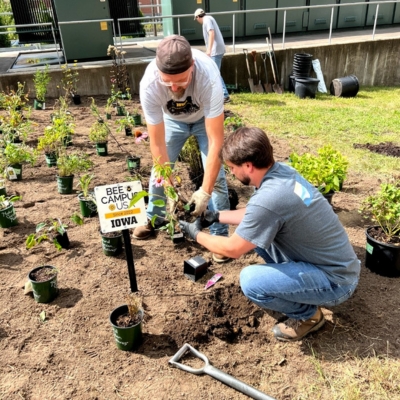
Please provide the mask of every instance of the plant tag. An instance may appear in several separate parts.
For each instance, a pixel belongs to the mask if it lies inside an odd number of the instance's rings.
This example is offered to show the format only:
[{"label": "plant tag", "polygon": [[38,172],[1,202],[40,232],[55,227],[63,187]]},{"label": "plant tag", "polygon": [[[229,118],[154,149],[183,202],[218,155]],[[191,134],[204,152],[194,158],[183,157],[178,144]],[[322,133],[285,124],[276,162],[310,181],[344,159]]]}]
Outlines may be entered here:
[{"label": "plant tag", "polygon": [[16,180],[17,178],[16,172],[13,167],[7,167],[7,175],[10,180]]},{"label": "plant tag", "polygon": [[207,289],[215,284],[222,276],[222,274],[218,273],[216,274],[209,280],[208,281],[206,284],[204,289]]}]

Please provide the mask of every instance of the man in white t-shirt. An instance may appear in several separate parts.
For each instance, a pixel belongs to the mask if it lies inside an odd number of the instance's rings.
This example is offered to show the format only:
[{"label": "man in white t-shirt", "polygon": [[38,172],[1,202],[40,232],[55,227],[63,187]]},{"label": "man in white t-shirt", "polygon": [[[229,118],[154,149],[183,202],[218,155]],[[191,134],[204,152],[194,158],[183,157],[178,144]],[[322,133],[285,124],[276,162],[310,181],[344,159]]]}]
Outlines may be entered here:
[{"label": "man in white t-shirt", "polygon": [[[176,161],[187,139],[192,135],[196,138],[200,148],[204,172],[202,186],[193,194],[190,202],[195,204],[195,209],[192,214],[198,216],[208,207],[209,210],[230,210],[229,199],[224,170],[218,155],[224,140],[224,107],[220,73],[215,63],[201,51],[192,48],[183,36],[173,35],[163,39],[158,46],[155,59],[148,66],[140,83],[140,99],[146,121],[150,142],[150,148],[153,159],[162,164]],[[149,190],[150,194],[147,212],[149,219],[159,215],[161,222],[165,216],[165,207],[160,207],[153,204],[153,200],[165,199],[164,188],[154,185],[154,168],[153,168]],[[137,239],[146,239],[153,233],[154,227],[149,223],[134,229],[133,236]],[[228,236],[228,225],[216,223],[210,227],[210,234]],[[214,253],[212,258],[217,262],[225,262],[230,258]]]},{"label": "man in white t-shirt", "polygon": [[[206,15],[203,9],[198,8],[194,14],[194,19],[202,25],[203,35],[206,47],[206,54],[214,60],[220,70],[221,64],[225,51],[225,46],[223,37],[221,32],[216,21],[212,16]],[[221,75],[221,80],[223,89],[224,99],[224,103],[228,103],[230,100],[229,94],[223,79]]]}]

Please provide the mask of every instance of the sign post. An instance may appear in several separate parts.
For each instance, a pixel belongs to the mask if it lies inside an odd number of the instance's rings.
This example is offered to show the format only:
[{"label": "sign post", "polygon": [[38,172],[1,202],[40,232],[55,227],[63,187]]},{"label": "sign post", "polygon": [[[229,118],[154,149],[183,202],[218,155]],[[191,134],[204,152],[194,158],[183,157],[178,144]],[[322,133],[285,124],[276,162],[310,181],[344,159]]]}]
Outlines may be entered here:
[{"label": "sign post", "polygon": [[130,228],[147,224],[147,219],[144,198],[142,198],[133,206],[129,209],[129,203],[136,193],[142,191],[141,181],[128,182],[94,187],[101,231],[103,233],[107,233],[115,231],[122,231],[124,240],[124,244],[130,282],[131,292],[136,292],[138,291],[129,231]]}]

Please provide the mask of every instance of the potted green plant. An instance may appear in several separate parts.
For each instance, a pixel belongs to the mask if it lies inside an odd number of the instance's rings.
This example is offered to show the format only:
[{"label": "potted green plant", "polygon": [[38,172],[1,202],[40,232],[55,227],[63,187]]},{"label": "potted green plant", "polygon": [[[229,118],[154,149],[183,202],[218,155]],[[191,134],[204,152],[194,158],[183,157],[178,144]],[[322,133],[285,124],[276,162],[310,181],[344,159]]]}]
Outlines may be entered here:
[{"label": "potted green plant", "polygon": [[109,133],[110,135],[110,130],[106,123],[97,121],[96,120],[91,127],[89,134],[89,140],[96,144],[96,151],[99,156],[108,156],[108,146],[107,148]]},{"label": "potted green plant", "polygon": [[34,100],[34,110],[45,110],[45,99],[47,92],[47,87],[51,79],[49,72],[49,66],[47,63],[43,70],[37,69],[34,75],[34,79],[33,80],[36,94],[36,98]]},{"label": "potted green plant", "polygon": [[7,197],[6,195],[0,195],[0,228],[7,228],[18,225],[18,223],[13,203],[21,198],[20,196],[11,196]]},{"label": "potted green plant", "polygon": [[137,348],[140,344],[142,340],[142,325],[144,313],[142,306],[142,298],[136,293],[130,293],[126,298],[127,304],[118,307],[112,311],[109,318],[117,348],[121,350],[128,351]]},{"label": "potted green plant", "polygon": [[74,104],[78,106],[81,102],[80,96],[78,93],[77,84],[79,80],[79,73],[77,69],[77,60],[74,61],[71,67],[67,63],[61,66],[62,71],[63,75],[62,80],[62,85],[65,91],[66,98],[71,96]]},{"label": "potted green plant", "polygon": [[306,179],[318,189],[327,199],[330,203],[334,192],[335,192],[340,190],[347,172],[348,163],[347,159],[329,145],[328,145],[318,149],[318,156],[308,152],[300,155],[295,152],[292,152],[289,157],[290,165],[294,168]]},{"label": "potted green plant", "polygon": [[30,283],[35,301],[39,303],[49,303],[57,296],[58,292],[57,280],[58,274],[58,269],[53,266],[47,265],[43,265],[35,268],[29,272],[28,277],[28,282]]},{"label": "potted green plant", "polygon": [[68,249],[70,244],[67,232],[68,225],[62,223],[62,221],[58,218],[48,218],[37,225],[34,233],[31,233],[27,238],[25,244],[27,249],[30,249],[41,243],[43,241],[48,241],[54,244],[55,248],[58,250],[64,249]]},{"label": "potted green plant", "polygon": [[29,163],[33,166],[35,163],[37,157],[34,149],[24,144],[20,144],[8,143],[5,148],[4,153],[0,156],[4,158],[7,165],[6,170],[6,175],[9,180],[22,180],[22,165],[25,163]]},{"label": "potted green plant", "polygon": [[48,167],[56,166],[57,162],[58,155],[63,144],[63,130],[58,129],[57,125],[52,124],[52,125],[46,127],[43,135],[38,138],[37,150],[43,152],[45,156],[46,162]]},{"label": "potted green plant", "polygon": [[135,125],[135,120],[134,115],[128,112],[126,115],[119,119],[115,121],[115,122],[117,126],[117,131],[119,132],[123,130],[124,129],[126,136],[132,136],[132,130]]},{"label": "potted green plant", "polygon": [[366,236],[367,240],[366,249],[366,259],[365,264],[368,269],[381,275],[388,276],[400,276],[400,181],[393,183],[382,183],[379,191],[367,197],[363,202],[359,210],[363,217],[368,219],[377,225],[369,226],[366,230]]},{"label": "potted green plant", "polygon": [[91,182],[95,175],[93,174],[83,174],[79,179],[77,186],[81,188],[82,192],[78,194],[78,199],[80,203],[80,209],[83,217],[94,217],[97,213],[97,207],[93,193],[89,191],[89,187]]},{"label": "potted green plant", "polygon": [[88,155],[84,153],[75,153],[67,154],[64,150],[59,156],[57,160],[57,168],[58,172],[57,176],[58,188],[58,192],[61,194],[68,194],[72,193],[73,183],[74,174],[86,171],[93,166],[93,162],[90,160]]}]

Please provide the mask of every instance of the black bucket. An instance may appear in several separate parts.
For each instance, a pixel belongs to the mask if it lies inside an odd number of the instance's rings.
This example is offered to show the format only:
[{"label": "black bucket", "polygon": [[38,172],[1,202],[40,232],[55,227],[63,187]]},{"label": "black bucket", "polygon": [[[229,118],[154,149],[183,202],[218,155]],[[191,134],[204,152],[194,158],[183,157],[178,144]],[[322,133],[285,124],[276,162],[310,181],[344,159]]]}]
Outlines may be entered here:
[{"label": "black bucket", "polygon": [[350,75],[348,76],[334,79],[331,83],[330,88],[330,94],[339,97],[355,97],[359,90],[359,81],[355,75]]},{"label": "black bucket", "polygon": [[315,78],[309,78],[311,77],[304,78],[300,78],[296,77],[295,80],[295,95],[300,98],[307,98],[305,97],[315,98],[316,91],[318,86],[319,80]]}]

